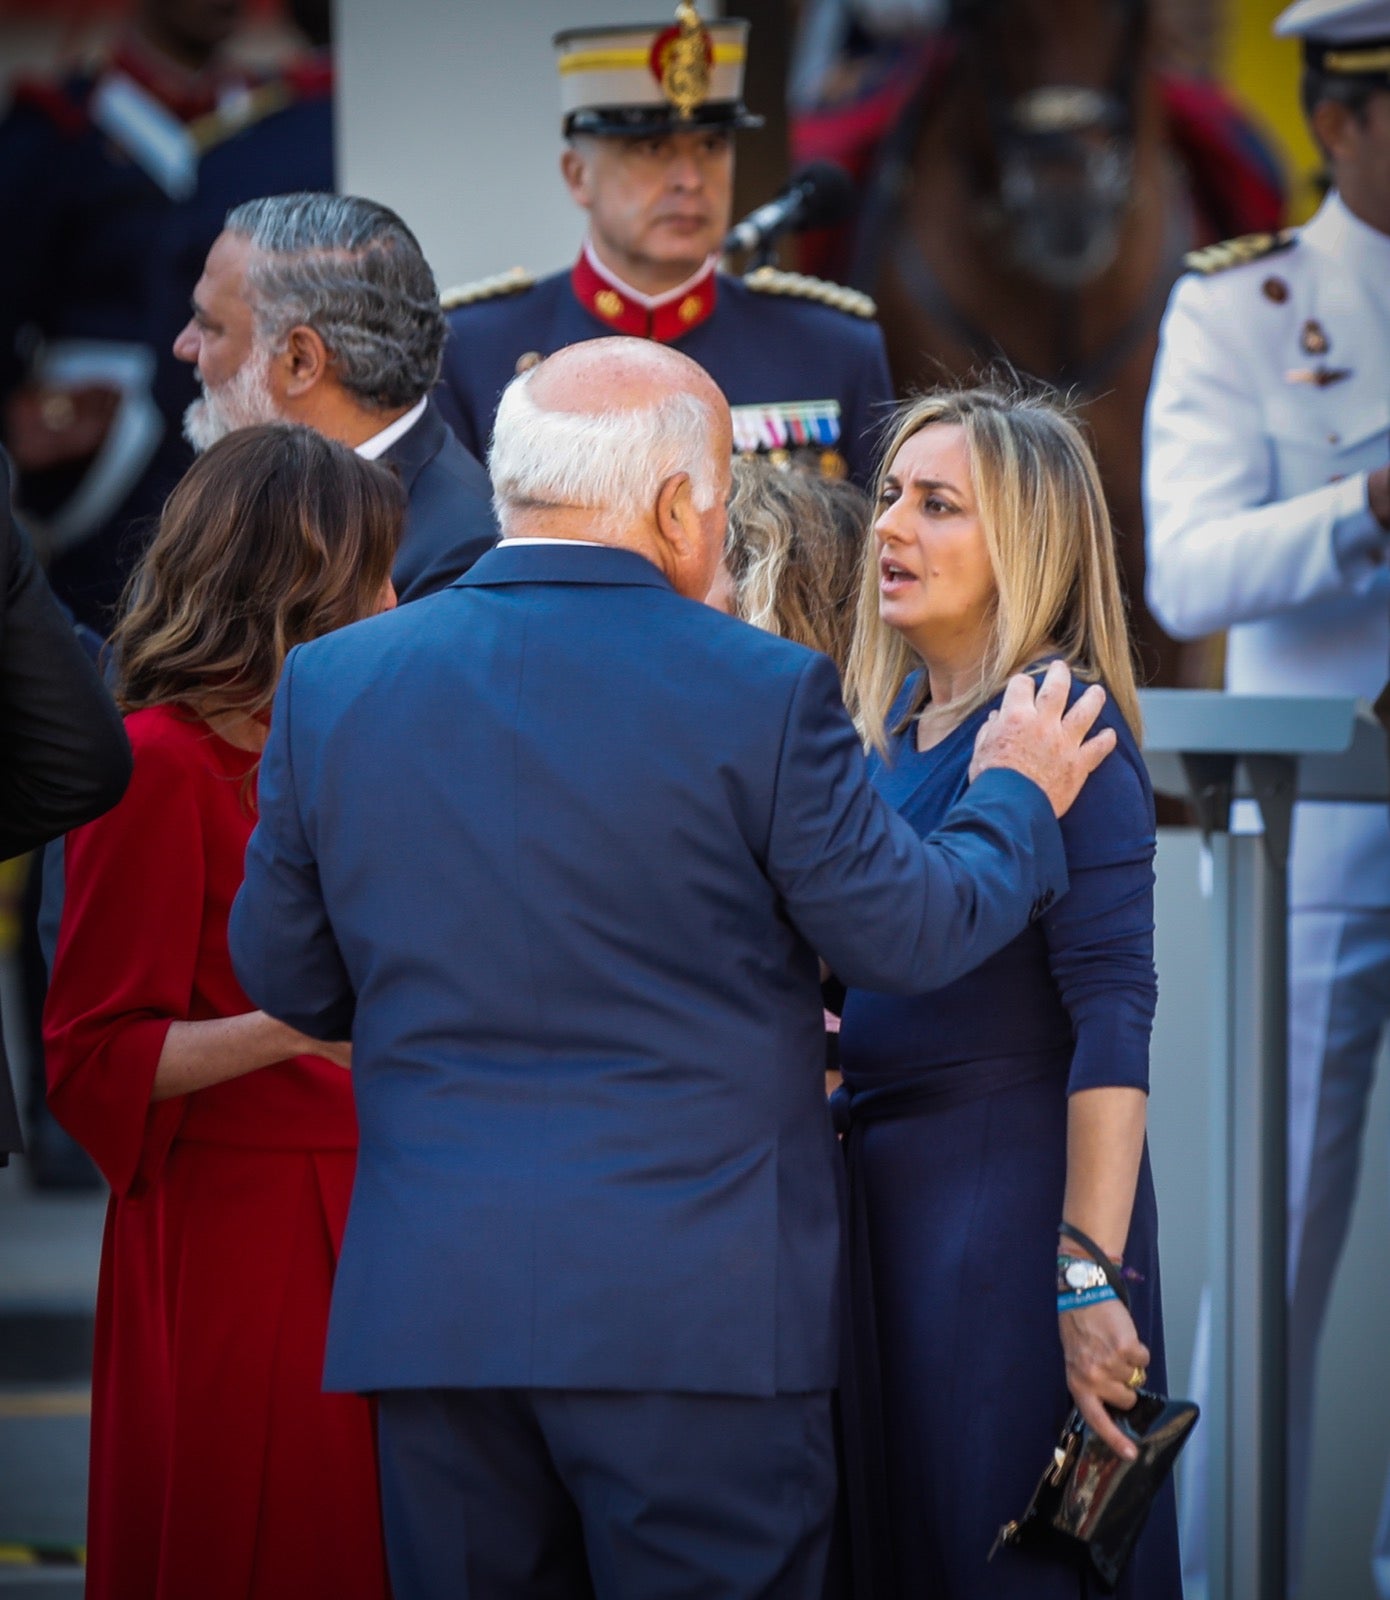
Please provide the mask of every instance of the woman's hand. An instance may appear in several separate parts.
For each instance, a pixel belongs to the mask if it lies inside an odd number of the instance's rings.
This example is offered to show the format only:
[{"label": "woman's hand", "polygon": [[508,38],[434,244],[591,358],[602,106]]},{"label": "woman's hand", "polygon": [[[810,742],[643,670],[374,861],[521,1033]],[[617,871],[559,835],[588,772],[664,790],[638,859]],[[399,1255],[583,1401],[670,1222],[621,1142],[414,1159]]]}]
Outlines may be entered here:
[{"label": "woman's hand", "polygon": [[350,1041],[340,1041],[326,1042],[306,1038],[304,1048],[300,1053],[321,1057],[344,1069],[350,1070],[352,1062],[352,1047]]},{"label": "woman's hand", "polygon": [[1068,1386],[1078,1409],[1091,1428],[1114,1452],[1127,1460],[1134,1460],[1138,1453],[1105,1410],[1106,1404],[1128,1411],[1135,1402],[1135,1389],[1129,1382],[1137,1369],[1147,1369],[1151,1353],[1139,1339],[1131,1315],[1119,1300],[1114,1299],[1058,1315]]}]

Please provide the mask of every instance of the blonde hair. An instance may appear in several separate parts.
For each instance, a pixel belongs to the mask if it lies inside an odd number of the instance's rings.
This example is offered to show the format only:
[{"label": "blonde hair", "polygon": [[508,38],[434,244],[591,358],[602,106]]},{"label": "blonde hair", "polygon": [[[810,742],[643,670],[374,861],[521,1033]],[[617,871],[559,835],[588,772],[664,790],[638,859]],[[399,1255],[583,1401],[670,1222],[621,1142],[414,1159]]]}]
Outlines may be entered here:
[{"label": "blonde hair", "polygon": [[[1137,740],[1141,734],[1141,716],[1111,523],[1094,456],[1079,426],[1052,392],[990,384],[967,389],[936,391],[906,403],[896,417],[875,481],[876,505],[891,465],[906,442],[923,428],[956,424],[964,430],[977,509],[997,588],[979,683],[961,704],[965,716],[1001,693],[1009,677],[1049,653],[1060,655],[1080,678],[1101,681]],[[847,699],[866,744],[886,753],[886,718],[905,681],[922,663],[906,639],[880,619],[878,561],[864,560],[846,683]],[[929,703],[926,674],[895,732]]]},{"label": "blonde hair", "polygon": [[755,626],[825,653],[843,674],[853,632],[858,569],[870,507],[864,492],[847,481],[816,478],[799,470],[778,468],[760,459],[735,459],[724,557],[733,583],[737,616]]}]

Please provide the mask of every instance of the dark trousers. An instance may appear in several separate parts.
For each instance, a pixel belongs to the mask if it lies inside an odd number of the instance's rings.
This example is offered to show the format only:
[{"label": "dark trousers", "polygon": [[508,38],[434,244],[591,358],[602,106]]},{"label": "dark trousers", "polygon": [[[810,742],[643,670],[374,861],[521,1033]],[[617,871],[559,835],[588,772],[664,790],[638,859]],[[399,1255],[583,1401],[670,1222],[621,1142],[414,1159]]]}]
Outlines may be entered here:
[{"label": "dark trousers", "polygon": [[379,1395],[379,1436],[386,1535],[394,1600],[821,1600],[836,1482],[829,1395],[762,1398],[559,1390],[387,1390]]}]

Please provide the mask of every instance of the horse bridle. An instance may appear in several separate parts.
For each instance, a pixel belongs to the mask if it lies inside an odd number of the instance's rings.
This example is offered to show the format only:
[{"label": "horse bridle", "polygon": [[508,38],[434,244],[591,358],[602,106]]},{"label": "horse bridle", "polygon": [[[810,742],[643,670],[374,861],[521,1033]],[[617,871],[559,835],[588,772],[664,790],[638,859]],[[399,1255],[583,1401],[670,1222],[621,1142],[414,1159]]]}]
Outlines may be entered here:
[{"label": "horse bridle", "polygon": [[[1113,78],[1105,89],[1050,85],[1013,98],[991,87],[986,100],[992,135],[1001,147],[1061,139],[1082,140],[1099,127],[1107,135],[1100,148],[1111,155],[1108,185],[1121,184],[1120,209],[1128,202],[1136,129],[1134,110],[1146,20],[1146,0],[1116,0],[1125,7],[1125,31]],[[1087,397],[1105,389],[1160,317],[1189,241],[1190,219],[1184,207],[1169,208],[1161,264],[1143,301],[1100,351],[1084,362],[1075,354],[1078,282],[1056,283],[1058,321],[1054,370],[1036,375]],[[872,293],[886,244],[911,179],[911,162],[927,100],[941,86],[938,74],[911,101],[886,140],[866,192],[849,281]],[[908,231],[903,230],[891,254],[896,269],[917,305],[980,362],[1011,359],[999,343],[955,306]],[[955,60],[968,42],[973,44],[1002,0],[956,0],[951,13]]]},{"label": "horse bridle", "polygon": [[[1113,260],[1132,188],[1136,134],[1135,109],[1147,14],[1146,0],[1111,0],[1123,13],[1120,46],[1109,83],[1102,88],[1070,84],[1047,84],[1010,97],[998,72],[989,70],[986,52],[990,23],[997,22],[1003,0],[956,0],[949,15],[964,57],[977,61],[998,166],[995,202],[1001,233],[1011,244],[1021,269],[1058,290],[1074,289],[1091,280]],[[1041,175],[1058,168],[1079,174],[1079,181],[1056,193]],[[1082,197],[1079,207],[1067,189]]]}]

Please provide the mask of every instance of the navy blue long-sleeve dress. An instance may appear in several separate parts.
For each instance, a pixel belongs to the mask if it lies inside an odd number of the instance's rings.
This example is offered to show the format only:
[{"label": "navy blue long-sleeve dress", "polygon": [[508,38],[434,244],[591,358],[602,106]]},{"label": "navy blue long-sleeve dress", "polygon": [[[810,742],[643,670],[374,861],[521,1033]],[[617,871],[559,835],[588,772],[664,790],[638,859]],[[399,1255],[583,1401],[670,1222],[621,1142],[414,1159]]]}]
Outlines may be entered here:
[{"label": "navy blue long-sleeve dress", "polygon": [[[1148,1053],[1156,990],[1153,955],[1154,812],[1151,788],[1134,737],[1109,702],[1101,720],[1118,731],[1118,748],[1091,778],[1062,824],[1071,888],[993,959],[943,990],[908,998],[850,989],[843,1012],[840,1052],[850,1110],[854,1323],[844,1389],[855,1560],[860,1600],[1076,1600],[1102,1591],[1076,1568],[1008,1547],[986,1562],[998,1527],[1024,1510],[1070,1406],[1055,1304],[1055,1261],[1066,1179],[1066,1119],[1069,1093],[1102,1086],[1148,1087]],[[970,757],[987,705],[926,753],[915,749],[915,725],[891,738],[888,760],[871,759],[872,781],[921,835],[931,833],[967,786]],[[1143,1275],[1132,1284],[1132,1310],[1139,1335],[1152,1352],[1148,1388],[1166,1390],[1154,1193],[1146,1150],[1140,1171],[1124,1263]],[[1182,1595],[1171,1481],[1157,1501],[1117,1591],[1128,1600],[1171,1600]]]}]

